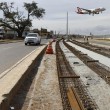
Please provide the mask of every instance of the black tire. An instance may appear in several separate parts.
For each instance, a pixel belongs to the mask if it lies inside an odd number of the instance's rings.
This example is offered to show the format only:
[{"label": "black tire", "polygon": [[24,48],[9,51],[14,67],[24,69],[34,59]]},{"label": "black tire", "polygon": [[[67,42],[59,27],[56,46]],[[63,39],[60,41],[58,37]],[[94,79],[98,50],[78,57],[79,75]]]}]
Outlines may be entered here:
[{"label": "black tire", "polygon": [[40,46],[41,42],[41,39],[40,42],[38,43]]}]

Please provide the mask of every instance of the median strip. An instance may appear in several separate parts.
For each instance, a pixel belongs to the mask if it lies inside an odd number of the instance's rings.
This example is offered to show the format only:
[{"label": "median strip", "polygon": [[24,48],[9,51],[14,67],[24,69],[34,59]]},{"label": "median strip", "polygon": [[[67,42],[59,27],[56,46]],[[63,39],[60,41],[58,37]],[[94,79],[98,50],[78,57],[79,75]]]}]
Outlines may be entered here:
[{"label": "median strip", "polygon": [[7,109],[9,105],[10,101],[16,92],[19,88],[26,76],[27,76],[34,65],[37,58],[40,57],[41,53],[42,54],[46,47],[46,45],[44,46],[42,46],[38,48],[26,56],[22,59],[9,69],[0,75],[0,110],[7,110]]}]

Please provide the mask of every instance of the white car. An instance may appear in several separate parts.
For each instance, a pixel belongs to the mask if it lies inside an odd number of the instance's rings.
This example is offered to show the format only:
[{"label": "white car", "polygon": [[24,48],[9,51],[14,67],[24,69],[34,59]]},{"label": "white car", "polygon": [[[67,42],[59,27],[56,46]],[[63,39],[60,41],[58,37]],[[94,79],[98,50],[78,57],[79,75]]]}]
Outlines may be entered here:
[{"label": "white car", "polygon": [[24,45],[31,44],[35,44],[36,45],[41,43],[41,35],[40,37],[38,33],[29,33],[25,38],[24,43],[26,44]]}]

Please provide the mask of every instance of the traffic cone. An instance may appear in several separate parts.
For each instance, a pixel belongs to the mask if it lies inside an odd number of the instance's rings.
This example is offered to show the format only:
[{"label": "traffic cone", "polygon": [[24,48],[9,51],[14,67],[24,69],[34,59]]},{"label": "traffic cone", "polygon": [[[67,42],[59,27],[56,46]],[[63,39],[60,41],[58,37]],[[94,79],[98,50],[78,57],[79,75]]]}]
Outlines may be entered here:
[{"label": "traffic cone", "polygon": [[49,44],[46,50],[46,54],[53,54],[53,52],[52,45]]},{"label": "traffic cone", "polygon": [[50,40],[49,45],[52,45],[52,41],[51,42]]}]

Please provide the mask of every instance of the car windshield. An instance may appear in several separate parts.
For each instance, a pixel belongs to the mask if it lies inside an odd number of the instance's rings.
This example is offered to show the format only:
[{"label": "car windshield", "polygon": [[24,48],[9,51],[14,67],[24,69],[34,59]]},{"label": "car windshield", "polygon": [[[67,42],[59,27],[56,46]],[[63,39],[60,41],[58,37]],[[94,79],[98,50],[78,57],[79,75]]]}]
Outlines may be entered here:
[{"label": "car windshield", "polygon": [[31,37],[37,37],[37,34],[29,34],[26,36]]}]

